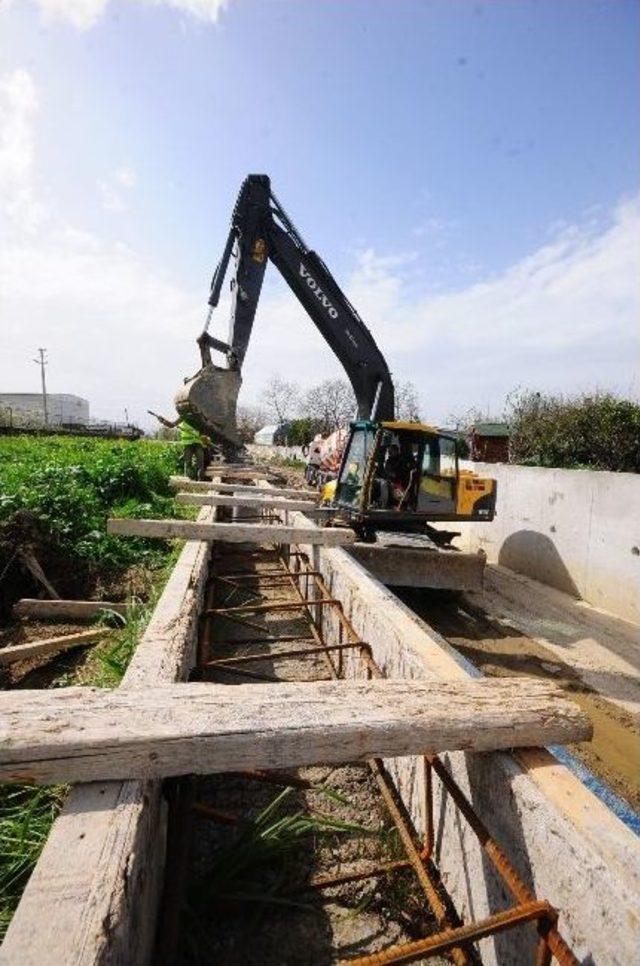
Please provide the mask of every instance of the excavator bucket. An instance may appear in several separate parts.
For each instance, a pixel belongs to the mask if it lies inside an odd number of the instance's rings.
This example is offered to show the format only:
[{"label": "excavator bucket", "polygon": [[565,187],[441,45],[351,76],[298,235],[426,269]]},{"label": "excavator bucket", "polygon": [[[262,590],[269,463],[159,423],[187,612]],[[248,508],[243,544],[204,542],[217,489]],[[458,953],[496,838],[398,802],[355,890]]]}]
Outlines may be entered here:
[{"label": "excavator bucket", "polygon": [[176,408],[180,415],[203,433],[237,447],[241,447],[242,443],[238,435],[236,413],[238,396],[242,381],[240,373],[234,370],[220,368],[208,363],[194,376],[186,381],[175,397]]}]

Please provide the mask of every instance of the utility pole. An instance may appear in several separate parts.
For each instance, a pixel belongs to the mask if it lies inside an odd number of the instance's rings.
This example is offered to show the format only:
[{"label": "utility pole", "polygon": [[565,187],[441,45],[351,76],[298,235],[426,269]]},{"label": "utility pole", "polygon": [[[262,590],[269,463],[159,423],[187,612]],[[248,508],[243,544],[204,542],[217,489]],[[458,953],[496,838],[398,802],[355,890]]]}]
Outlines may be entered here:
[{"label": "utility pole", "polygon": [[48,363],[45,357],[47,349],[43,348],[39,348],[38,351],[39,355],[39,359],[32,360],[41,367],[41,372],[42,396],[43,402],[43,408],[45,425],[49,424],[45,370],[45,368]]}]

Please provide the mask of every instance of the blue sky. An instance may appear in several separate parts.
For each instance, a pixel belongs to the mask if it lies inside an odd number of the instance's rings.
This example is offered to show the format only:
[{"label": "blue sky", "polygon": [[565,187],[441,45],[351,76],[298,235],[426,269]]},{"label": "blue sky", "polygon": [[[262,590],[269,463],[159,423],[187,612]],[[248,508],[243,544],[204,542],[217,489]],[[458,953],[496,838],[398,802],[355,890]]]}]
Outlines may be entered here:
[{"label": "blue sky", "polygon": [[[638,318],[639,6],[638,2],[407,0],[176,0],[154,3],[135,0],[15,0],[0,15],[5,44],[0,67],[5,121],[0,170],[5,172],[5,242],[0,256],[2,286],[0,388],[26,391],[38,385],[31,360],[35,345],[49,347],[51,389],[88,395],[95,415],[118,416],[124,407],[141,419],[147,406],[170,410],[174,387],[198,365],[194,340],[204,311],[210,275],[223,243],[235,194],[247,171],[264,171],[307,241],[320,252],[372,328],[397,376],[415,381],[427,416],[438,421],[471,405],[499,413],[506,393],[519,384],[557,391],[601,387],[637,394]],[[245,370],[244,401],[256,400],[266,379],[275,371],[304,385],[338,373],[337,364],[271,270]],[[224,305],[215,327],[227,331]]]}]

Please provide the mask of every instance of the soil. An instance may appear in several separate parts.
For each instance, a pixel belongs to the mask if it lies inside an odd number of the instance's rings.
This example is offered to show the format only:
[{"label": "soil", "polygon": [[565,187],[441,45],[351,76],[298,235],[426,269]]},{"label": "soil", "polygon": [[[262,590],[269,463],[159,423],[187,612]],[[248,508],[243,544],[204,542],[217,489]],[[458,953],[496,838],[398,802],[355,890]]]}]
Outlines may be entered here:
[{"label": "soil", "polygon": [[133,566],[123,573],[101,572],[84,564],[76,555],[70,556],[50,533],[41,519],[29,511],[18,511],[0,524],[0,628],[11,622],[11,608],[16,601],[24,597],[51,596],[40,581],[36,579],[22,560],[20,551],[31,553],[60,598],[122,601],[131,596],[146,600],[153,585],[153,573],[143,566]]},{"label": "soil", "polygon": [[558,657],[557,653],[502,620],[498,621],[477,603],[481,596],[455,595],[405,589],[399,595],[411,608],[482,672],[490,676],[529,676],[553,679],[562,685],[590,716],[594,729],[592,741],[567,746],[586,766],[634,808],[640,811],[640,723],[637,716],[603,697],[587,684],[576,670]]}]

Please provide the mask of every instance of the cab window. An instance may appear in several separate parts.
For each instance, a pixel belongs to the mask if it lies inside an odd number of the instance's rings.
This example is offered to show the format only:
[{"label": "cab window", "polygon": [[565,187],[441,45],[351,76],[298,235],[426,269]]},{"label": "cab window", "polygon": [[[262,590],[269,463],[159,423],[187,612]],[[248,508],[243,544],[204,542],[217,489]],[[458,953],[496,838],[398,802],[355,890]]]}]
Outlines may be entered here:
[{"label": "cab window", "polygon": [[446,437],[432,436],[426,439],[422,463],[422,474],[418,499],[418,510],[425,513],[440,514],[453,511],[455,503],[456,481],[456,459],[455,440]]},{"label": "cab window", "polygon": [[348,503],[355,506],[359,501],[367,466],[367,462],[373,446],[374,431],[362,428],[354,430],[343,464],[338,483],[338,490],[337,497],[339,502]]}]

